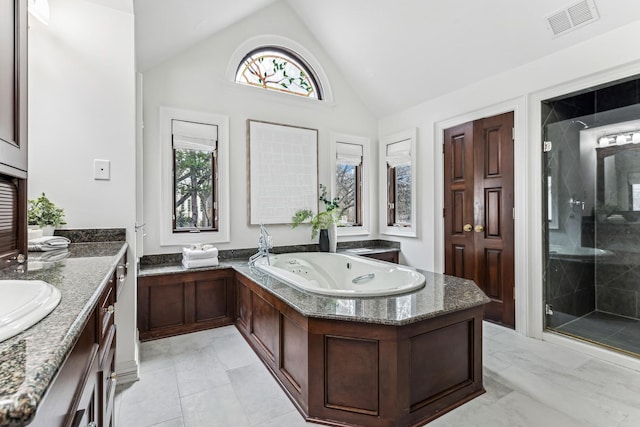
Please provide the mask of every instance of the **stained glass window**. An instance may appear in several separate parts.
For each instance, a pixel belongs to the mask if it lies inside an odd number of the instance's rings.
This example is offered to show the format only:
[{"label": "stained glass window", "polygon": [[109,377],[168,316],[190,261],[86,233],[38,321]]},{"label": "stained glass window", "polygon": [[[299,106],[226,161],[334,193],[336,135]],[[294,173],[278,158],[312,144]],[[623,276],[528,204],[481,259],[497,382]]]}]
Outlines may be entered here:
[{"label": "stained glass window", "polygon": [[301,59],[291,52],[280,48],[270,47],[264,47],[252,51],[242,60],[238,68],[235,81],[238,83],[315,99],[323,99],[313,72]]}]

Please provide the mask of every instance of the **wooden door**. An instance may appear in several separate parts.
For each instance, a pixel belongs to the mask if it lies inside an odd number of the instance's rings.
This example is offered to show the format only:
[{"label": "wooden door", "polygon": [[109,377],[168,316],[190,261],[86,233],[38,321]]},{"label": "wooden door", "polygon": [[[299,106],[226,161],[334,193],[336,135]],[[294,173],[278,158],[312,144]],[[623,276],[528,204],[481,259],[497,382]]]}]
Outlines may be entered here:
[{"label": "wooden door", "polygon": [[513,217],[514,195],[513,175],[514,171],[513,148],[513,112],[467,123],[445,130],[444,154],[445,218],[445,273],[474,280],[492,301],[485,308],[485,319],[500,323],[511,327],[515,326],[514,277],[514,224]]}]

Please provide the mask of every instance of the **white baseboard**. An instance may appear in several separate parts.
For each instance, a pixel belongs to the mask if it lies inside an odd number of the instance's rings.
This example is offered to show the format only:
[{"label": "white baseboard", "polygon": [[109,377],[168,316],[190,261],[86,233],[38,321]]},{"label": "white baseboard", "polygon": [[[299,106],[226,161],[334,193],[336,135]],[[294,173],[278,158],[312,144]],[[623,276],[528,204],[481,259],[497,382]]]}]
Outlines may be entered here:
[{"label": "white baseboard", "polygon": [[117,380],[118,384],[122,384],[134,382],[140,380],[139,373],[139,363],[135,360],[130,360],[121,363],[117,363],[116,366]]},{"label": "white baseboard", "polygon": [[140,380],[139,373],[140,349],[139,332],[136,328],[136,336],[134,352],[134,359],[125,361],[120,363],[116,363],[115,367],[119,384],[124,384],[134,382]]}]

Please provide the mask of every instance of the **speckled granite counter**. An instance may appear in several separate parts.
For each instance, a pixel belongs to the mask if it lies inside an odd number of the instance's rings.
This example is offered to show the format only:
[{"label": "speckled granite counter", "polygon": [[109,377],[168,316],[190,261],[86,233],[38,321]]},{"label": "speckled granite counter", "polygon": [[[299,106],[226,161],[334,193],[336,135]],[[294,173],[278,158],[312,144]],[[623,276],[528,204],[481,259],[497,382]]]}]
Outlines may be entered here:
[{"label": "speckled granite counter", "polygon": [[272,294],[280,298],[301,314],[310,317],[393,325],[403,325],[488,303],[489,299],[476,285],[473,281],[431,272],[419,270],[426,278],[426,285],[418,291],[394,296],[369,298],[341,298],[324,296],[301,291],[286,284],[247,265],[247,261],[244,259],[221,262],[220,266],[202,269],[187,270],[180,266],[151,266],[141,269],[138,276],[147,276],[183,273],[189,271],[201,271],[209,269],[232,268],[260,285]]},{"label": "speckled granite counter", "polygon": [[0,343],[0,426],[21,426],[27,424],[32,418],[50,383],[69,352],[72,348],[84,324],[97,304],[100,289],[108,282],[108,273],[115,268],[118,260],[127,251],[127,244],[123,242],[72,244],[65,259],[53,262],[43,261],[28,261],[25,270],[5,269],[0,271],[0,279],[42,280],[56,286],[61,292],[61,302],[53,312],[38,323],[20,334]]}]

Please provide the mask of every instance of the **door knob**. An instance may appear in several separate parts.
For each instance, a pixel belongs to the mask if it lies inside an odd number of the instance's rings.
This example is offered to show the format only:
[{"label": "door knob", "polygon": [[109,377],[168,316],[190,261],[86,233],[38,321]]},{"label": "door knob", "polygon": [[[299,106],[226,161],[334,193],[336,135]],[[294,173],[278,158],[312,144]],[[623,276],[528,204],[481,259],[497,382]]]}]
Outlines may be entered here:
[{"label": "door knob", "polygon": [[466,224],[463,226],[463,230],[466,232],[468,232],[472,231],[472,227],[473,228],[471,224]]},{"label": "door knob", "polygon": [[478,225],[475,226],[475,232],[480,233],[478,232],[482,232],[484,231],[484,227],[483,226],[478,224]]}]

